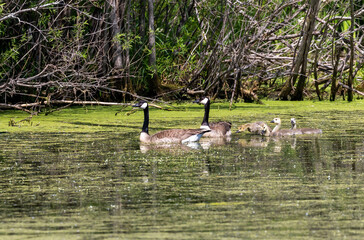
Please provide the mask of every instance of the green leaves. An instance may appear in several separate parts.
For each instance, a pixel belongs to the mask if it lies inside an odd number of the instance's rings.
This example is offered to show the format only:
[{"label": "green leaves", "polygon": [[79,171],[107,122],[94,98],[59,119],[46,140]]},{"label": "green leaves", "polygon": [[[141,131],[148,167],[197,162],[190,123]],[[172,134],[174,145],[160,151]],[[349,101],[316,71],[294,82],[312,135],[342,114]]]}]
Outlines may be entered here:
[{"label": "green leaves", "polygon": [[123,33],[119,33],[113,38],[113,42],[119,42],[121,45],[123,50],[125,50],[132,49],[136,44],[140,44],[141,42],[141,37],[132,33],[128,34]]}]

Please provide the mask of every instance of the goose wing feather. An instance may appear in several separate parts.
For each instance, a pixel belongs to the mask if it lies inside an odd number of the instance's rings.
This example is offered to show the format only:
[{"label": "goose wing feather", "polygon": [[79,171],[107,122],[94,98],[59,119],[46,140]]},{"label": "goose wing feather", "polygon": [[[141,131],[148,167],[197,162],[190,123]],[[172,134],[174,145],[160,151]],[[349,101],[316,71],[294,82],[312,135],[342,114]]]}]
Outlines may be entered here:
[{"label": "goose wing feather", "polygon": [[209,123],[209,126],[212,131],[211,132],[206,134],[206,136],[213,135],[219,135],[224,136],[229,135],[229,131],[231,135],[231,128],[232,124],[229,122],[221,121],[219,122],[215,122]]},{"label": "goose wing feather", "polygon": [[151,136],[151,142],[179,142],[192,136],[203,132],[206,132],[206,130],[196,129],[171,129],[169,130],[164,130],[157,133]]}]

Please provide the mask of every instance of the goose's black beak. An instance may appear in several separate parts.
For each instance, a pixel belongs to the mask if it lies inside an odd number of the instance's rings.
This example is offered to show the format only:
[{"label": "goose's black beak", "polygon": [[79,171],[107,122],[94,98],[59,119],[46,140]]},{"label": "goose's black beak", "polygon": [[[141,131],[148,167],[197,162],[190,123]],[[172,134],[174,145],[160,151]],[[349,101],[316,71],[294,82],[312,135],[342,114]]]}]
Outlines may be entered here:
[{"label": "goose's black beak", "polygon": [[273,120],[269,123],[274,123],[274,120]]},{"label": "goose's black beak", "polygon": [[198,99],[194,101],[192,102],[194,103],[200,103],[200,100]]},{"label": "goose's black beak", "polygon": [[238,130],[234,133],[240,133],[240,130]]},{"label": "goose's black beak", "polygon": [[137,103],[131,106],[134,107],[139,107],[143,104],[139,102],[140,103]]}]

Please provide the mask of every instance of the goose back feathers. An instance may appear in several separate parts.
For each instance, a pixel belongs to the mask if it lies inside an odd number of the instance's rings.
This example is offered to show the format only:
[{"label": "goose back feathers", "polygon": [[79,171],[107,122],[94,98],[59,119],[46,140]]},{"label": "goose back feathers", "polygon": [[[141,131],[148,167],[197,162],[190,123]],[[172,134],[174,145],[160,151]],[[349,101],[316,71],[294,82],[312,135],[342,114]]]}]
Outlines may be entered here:
[{"label": "goose back feathers", "polygon": [[202,129],[172,129],[161,131],[151,136],[149,134],[149,110],[147,102],[141,101],[138,103],[132,106],[134,107],[138,107],[144,110],[144,120],[141,134],[140,135],[140,141],[144,143],[179,143],[194,142],[199,141],[203,134],[204,134],[212,130],[208,128]]},{"label": "goose back feathers", "polygon": [[291,129],[293,129],[297,131],[301,132],[301,134],[321,134],[322,132],[322,130],[321,129],[305,128],[301,128],[297,129],[296,122],[295,118],[291,118]]}]

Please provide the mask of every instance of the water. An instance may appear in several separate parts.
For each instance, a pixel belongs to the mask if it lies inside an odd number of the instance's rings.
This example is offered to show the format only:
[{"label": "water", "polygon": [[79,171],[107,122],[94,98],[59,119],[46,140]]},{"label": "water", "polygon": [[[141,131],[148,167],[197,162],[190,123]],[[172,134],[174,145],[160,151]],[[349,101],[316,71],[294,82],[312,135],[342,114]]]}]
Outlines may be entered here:
[{"label": "water", "polygon": [[[311,121],[323,128],[324,134],[317,136],[302,136],[282,138],[268,138],[235,133],[229,141],[210,141],[203,138],[200,144],[189,146],[168,146],[156,148],[140,144],[134,131],[101,131],[84,133],[74,132],[11,132],[0,134],[0,218],[0,239],[7,239],[234,239],[310,239],[315,238],[344,239],[362,239],[364,235],[364,184],[363,163],[364,151],[362,122],[358,120],[344,126],[342,121],[346,115],[336,113],[328,124],[322,125],[318,116]],[[240,119],[232,118],[235,129]]]}]

